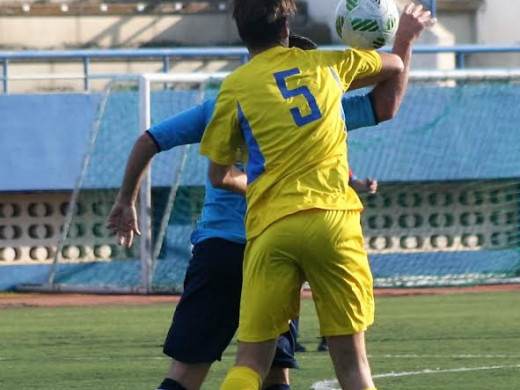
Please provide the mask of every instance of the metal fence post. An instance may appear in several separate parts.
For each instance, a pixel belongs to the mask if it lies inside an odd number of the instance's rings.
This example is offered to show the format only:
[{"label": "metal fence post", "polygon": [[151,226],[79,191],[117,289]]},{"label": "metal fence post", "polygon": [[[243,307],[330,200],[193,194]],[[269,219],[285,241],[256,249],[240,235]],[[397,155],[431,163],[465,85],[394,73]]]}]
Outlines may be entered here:
[{"label": "metal fence post", "polygon": [[89,57],[85,56],[83,59],[84,79],[84,89],[85,91],[89,91],[90,87],[89,72]]},{"label": "metal fence post", "polygon": [[3,93],[6,94],[8,93],[8,67],[9,61],[6,57],[3,61]]},{"label": "metal fence post", "polygon": [[432,17],[436,18],[436,0],[430,0],[430,9]]},{"label": "metal fence post", "polygon": [[465,53],[461,52],[456,52],[455,57],[456,55],[456,69],[463,69],[465,66]]},{"label": "metal fence post", "polygon": [[168,73],[170,68],[170,61],[168,56],[164,56],[163,59],[163,70],[162,68],[163,73]]}]

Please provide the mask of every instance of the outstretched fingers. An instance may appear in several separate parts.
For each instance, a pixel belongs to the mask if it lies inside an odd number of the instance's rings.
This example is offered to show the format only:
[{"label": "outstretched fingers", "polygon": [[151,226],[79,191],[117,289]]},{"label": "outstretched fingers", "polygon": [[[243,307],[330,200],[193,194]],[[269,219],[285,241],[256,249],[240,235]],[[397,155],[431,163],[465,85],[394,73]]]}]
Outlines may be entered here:
[{"label": "outstretched fingers", "polygon": [[430,27],[434,25],[437,21],[437,19],[431,17],[431,14],[428,10],[428,15],[422,15],[419,19],[419,21],[427,27]]},{"label": "outstretched fingers", "polygon": [[413,3],[409,3],[404,7],[403,12],[405,14],[410,14],[412,13],[414,8],[414,4]]},{"label": "outstretched fingers", "polygon": [[117,234],[117,241],[118,245],[123,245],[127,248],[131,247],[133,243],[134,233],[131,229],[130,231],[118,231]]},{"label": "outstretched fingers", "polygon": [[141,235],[137,225],[137,220],[134,215],[132,209],[128,210],[124,210],[116,207],[111,213],[105,225],[110,232],[116,236],[116,241],[118,245],[123,245],[130,249],[133,243],[134,235]]},{"label": "outstretched fingers", "polygon": [[413,6],[412,11],[411,13],[416,17],[418,17],[424,12],[423,7],[422,5],[418,4]]}]

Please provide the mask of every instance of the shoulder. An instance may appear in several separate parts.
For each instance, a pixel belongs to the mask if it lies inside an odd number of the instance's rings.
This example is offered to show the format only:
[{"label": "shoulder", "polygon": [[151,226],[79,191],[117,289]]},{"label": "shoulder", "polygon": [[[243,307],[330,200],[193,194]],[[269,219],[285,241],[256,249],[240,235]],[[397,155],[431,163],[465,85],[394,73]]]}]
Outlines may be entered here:
[{"label": "shoulder", "polygon": [[379,55],[376,51],[370,50],[346,49],[344,50],[320,50],[319,52],[320,58],[324,59],[333,60],[358,59],[379,57]]},{"label": "shoulder", "polygon": [[380,58],[380,56],[378,52],[374,50],[359,50],[351,49],[352,54],[350,54],[354,57],[362,59],[369,59],[371,60],[375,58]]},{"label": "shoulder", "polygon": [[224,79],[222,82],[220,90],[221,89],[232,88],[238,84],[248,75],[249,63],[247,63],[237,68],[226,77]]}]

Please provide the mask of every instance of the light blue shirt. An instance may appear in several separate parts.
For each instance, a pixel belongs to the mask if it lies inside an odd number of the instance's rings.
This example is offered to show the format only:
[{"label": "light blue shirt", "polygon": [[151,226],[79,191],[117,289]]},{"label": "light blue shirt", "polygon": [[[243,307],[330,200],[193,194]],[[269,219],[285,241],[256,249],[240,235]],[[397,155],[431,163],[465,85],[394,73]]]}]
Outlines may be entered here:
[{"label": "light blue shirt", "polygon": [[[241,195],[213,187],[210,182],[206,179],[205,190],[205,197],[200,220],[197,223],[196,229],[192,232],[191,241],[194,245],[208,238],[219,238],[242,244],[246,243],[244,222],[246,207],[245,197]],[[206,127],[212,116],[215,105],[216,99],[209,99],[194,107],[159,123],[151,128],[148,132],[161,152],[181,145],[199,143]],[[343,97],[342,104],[346,119],[346,124],[349,131],[362,127],[377,125],[377,121],[369,95],[359,95],[350,97]]]}]

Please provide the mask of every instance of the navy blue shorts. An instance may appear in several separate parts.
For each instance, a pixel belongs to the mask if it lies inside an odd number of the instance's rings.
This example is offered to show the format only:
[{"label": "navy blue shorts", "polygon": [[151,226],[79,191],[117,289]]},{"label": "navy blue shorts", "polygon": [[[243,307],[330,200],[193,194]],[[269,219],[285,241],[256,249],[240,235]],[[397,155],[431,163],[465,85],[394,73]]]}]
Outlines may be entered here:
[{"label": "navy blue shorts", "polygon": [[[178,361],[189,363],[213,362],[221,359],[223,353],[231,341],[238,327],[241,288],[242,284],[242,267],[245,245],[235,243],[221,239],[216,238],[204,240],[194,246],[191,259],[187,270],[184,282],[184,291],[174,313],[172,323],[166,338],[163,350],[165,354]],[[297,362],[294,357],[295,334],[296,328],[291,326],[290,331],[280,336],[275,357],[272,366],[288,368],[298,368]]]}]

